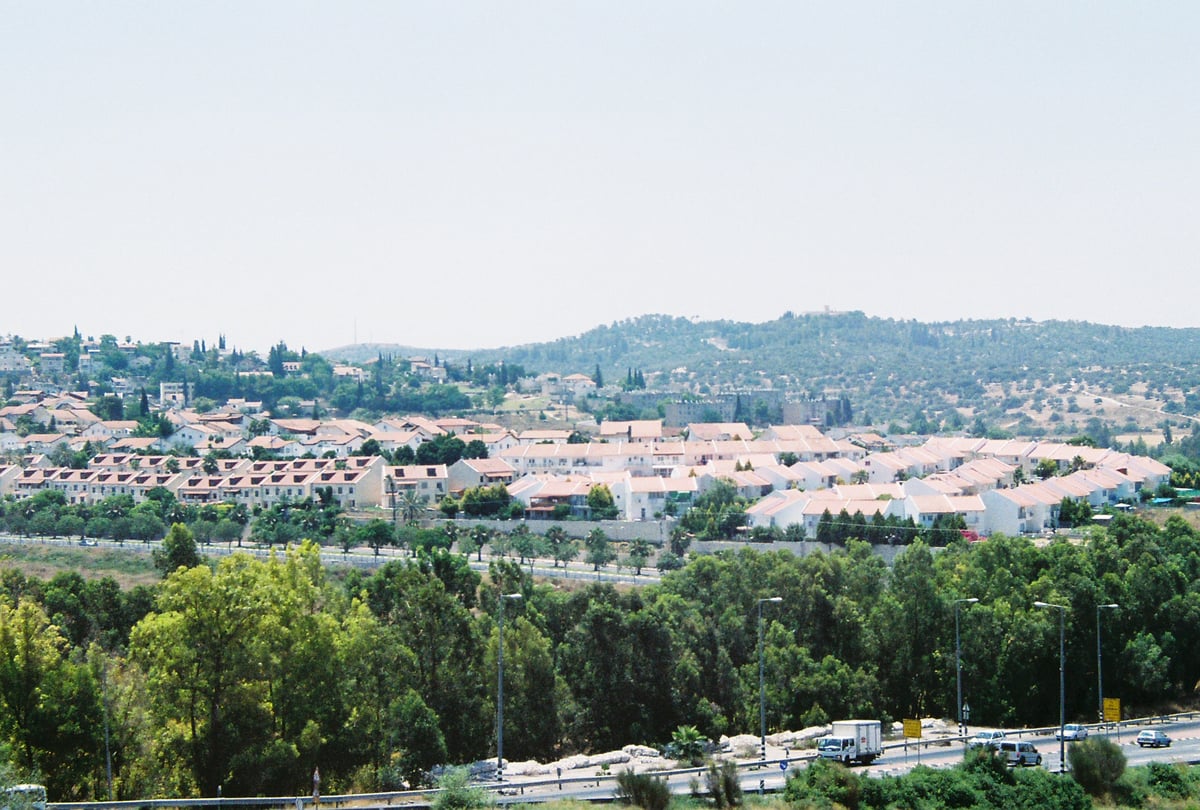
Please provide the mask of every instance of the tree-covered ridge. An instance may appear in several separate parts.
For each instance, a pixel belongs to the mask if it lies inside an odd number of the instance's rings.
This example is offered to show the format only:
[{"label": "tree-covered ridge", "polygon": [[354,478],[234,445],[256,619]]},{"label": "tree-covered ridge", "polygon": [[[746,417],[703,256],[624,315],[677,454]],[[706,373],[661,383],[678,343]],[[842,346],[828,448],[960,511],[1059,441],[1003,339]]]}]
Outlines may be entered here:
[{"label": "tree-covered ridge", "polygon": [[[851,404],[857,423],[894,426],[915,432],[970,429],[978,433],[1001,432],[1024,436],[1073,435],[1093,417],[1090,436],[1156,426],[1166,418],[1200,415],[1200,329],[1130,328],[1071,321],[964,320],[929,323],[879,318],[852,312],[794,315],[756,324],[650,315],[602,326],[548,343],[467,351],[446,351],[374,344],[344,347],[321,353],[276,344],[265,357],[198,341],[189,349],[168,343],[130,344],[105,334],[98,342],[76,335],[56,341],[54,348],[64,356],[64,370],[52,381],[84,390],[90,382],[106,419],[131,418],[136,409],[129,399],[103,398],[120,384],[155,395],[159,382],[185,383],[185,397],[200,410],[218,408],[229,398],[259,401],[275,416],[405,412],[439,413],[492,412],[521,381],[540,374],[583,374],[611,384],[600,400],[579,403],[604,416],[605,396],[622,387],[645,394],[631,414],[610,414],[608,418],[635,418],[665,400],[702,398],[714,393],[770,389],[795,398],[826,397]],[[1131,407],[1110,413],[1097,406],[1108,396],[1127,398]],[[20,373],[4,374],[6,394],[11,395]],[[39,369],[38,354],[30,352],[33,369]],[[18,338],[11,343],[19,349],[27,344]]]},{"label": "tree-covered ridge", "polygon": [[859,312],[835,314],[785,315],[776,320],[757,324],[729,321],[697,321],[677,317],[650,315],[597,327],[576,337],[500,350],[516,361],[540,365],[570,362],[581,354],[599,358],[604,369],[632,366],[662,372],[682,364],[694,368],[722,363],[738,365],[737,352],[763,353],[761,369],[771,376],[862,361],[882,363],[899,355],[934,368],[963,364],[987,356],[974,368],[1007,369],[1014,380],[1030,368],[1068,367],[1074,372],[1109,364],[1128,365],[1157,362],[1193,363],[1200,359],[1200,330],[1151,327],[1132,328],[1068,321],[969,320],[928,323],[871,317]]},{"label": "tree-covered ridge", "polygon": [[[653,388],[667,391],[671,386],[752,388],[766,386],[796,393],[829,394],[849,393],[859,414],[874,416],[876,421],[909,420],[918,412],[939,419],[951,408],[978,409],[986,405],[997,418],[1024,408],[1071,407],[1064,397],[1073,394],[1090,401],[1091,392],[1123,394],[1135,389],[1167,404],[1167,413],[1200,413],[1200,398],[1192,392],[1200,385],[1200,329],[1131,328],[1072,321],[970,320],[929,323],[869,317],[861,313],[786,315],[761,325],[726,321],[700,322],[678,317],[646,316],[596,328],[578,336],[541,344],[503,349],[502,356],[531,367],[588,373],[597,365],[614,380],[628,368],[643,369]],[[474,356],[485,361],[496,354],[481,351]]]},{"label": "tree-covered ridge", "polygon": [[420,780],[431,764],[474,761],[494,753],[497,618],[499,594],[522,594],[505,604],[505,752],[514,760],[610,749],[632,742],[666,743],[681,725],[695,726],[706,738],[758,728],[757,604],[778,595],[763,611],[767,723],[771,730],[801,727],[843,717],[954,716],[954,600],[978,598],[961,613],[964,686],[974,723],[1001,726],[1044,725],[1058,716],[1058,616],[1034,607],[1035,600],[1067,605],[1068,717],[1089,720],[1095,716],[1096,609],[1100,604],[1120,604],[1102,616],[1106,695],[1120,697],[1128,713],[1152,710],[1189,697],[1200,671],[1200,534],[1176,517],[1160,528],[1138,517],[1121,516],[1082,543],[1058,541],[1045,546],[1003,536],[972,544],[958,539],[938,554],[917,541],[889,568],[861,541],[805,557],[747,549],[699,556],[656,586],[628,593],[597,584],[575,592],[532,580],[518,562],[496,555],[487,581],[469,568],[465,554],[432,548],[369,573],[348,570],[332,580],[307,543],[264,561],[236,555],[217,564],[180,567],[148,600],[144,591],[123,595],[74,577],[42,583],[7,570],[0,580],[0,732],[15,763],[48,774],[54,799],[105,796],[103,718],[108,710],[119,799],[158,795],[288,793],[319,764],[328,790],[380,789]]}]

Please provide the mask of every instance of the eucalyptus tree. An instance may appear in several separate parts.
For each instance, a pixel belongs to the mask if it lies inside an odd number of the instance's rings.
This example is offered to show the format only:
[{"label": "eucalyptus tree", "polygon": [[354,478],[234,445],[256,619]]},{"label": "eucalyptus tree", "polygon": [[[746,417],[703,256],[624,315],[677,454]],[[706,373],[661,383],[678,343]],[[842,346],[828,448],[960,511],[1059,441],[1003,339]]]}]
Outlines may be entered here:
[{"label": "eucalyptus tree", "polygon": [[102,733],[97,686],[86,668],[70,660],[68,642],[49,619],[41,606],[31,599],[25,598],[13,603],[0,598],[0,734],[15,763],[26,773],[43,772],[53,796],[77,796],[90,768],[98,764],[94,756]]},{"label": "eucalyptus tree", "polygon": [[223,559],[215,570],[204,566],[176,570],[163,584],[155,610],[132,630],[129,655],[144,673],[149,712],[160,730],[150,741],[152,758],[169,771],[166,780],[180,790],[214,796],[221,787],[233,794],[277,792],[306,778],[308,763],[320,752],[323,736],[335,734],[346,721],[338,687],[337,620],[333,612],[323,609],[328,595],[316,545],[307,543],[265,563],[239,554]]}]

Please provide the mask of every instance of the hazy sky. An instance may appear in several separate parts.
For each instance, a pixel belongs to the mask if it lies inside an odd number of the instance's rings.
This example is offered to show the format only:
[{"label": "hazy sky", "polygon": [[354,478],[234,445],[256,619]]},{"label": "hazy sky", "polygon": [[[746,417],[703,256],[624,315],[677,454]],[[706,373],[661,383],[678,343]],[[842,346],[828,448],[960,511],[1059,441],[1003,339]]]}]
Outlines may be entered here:
[{"label": "hazy sky", "polygon": [[578,334],[599,324],[647,313],[755,321],[826,307],[918,320],[1005,317],[1198,327],[1200,234],[1200,3],[1192,2],[737,2],[78,2],[34,0],[0,5],[0,335],[116,334],[146,341],[228,338],[233,346],[262,350],[278,340],[316,350],[366,340],[443,348],[496,347]]}]

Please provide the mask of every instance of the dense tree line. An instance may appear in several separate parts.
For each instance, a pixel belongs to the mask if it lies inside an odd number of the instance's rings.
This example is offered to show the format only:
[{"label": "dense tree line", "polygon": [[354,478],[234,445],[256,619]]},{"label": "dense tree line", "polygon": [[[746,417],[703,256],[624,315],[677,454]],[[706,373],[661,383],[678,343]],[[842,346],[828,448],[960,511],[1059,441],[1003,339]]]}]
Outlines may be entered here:
[{"label": "dense tree line", "polygon": [[[118,797],[295,792],[319,764],[328,790],[386,788],[417,780],[435,763],[472,761],[493,754],[498,595],[520,593],[505,603],[505,744],[512,760],[609,749],[633,742],[666,743],[681,725],[695,726],[706,738],[758,728],[758,601],[777,595],[783,601],[762,605],[767,721],[770,729],[797,728],[849,716],[895,718],[955,715],[954,600],[980,599],[960,609],[965,692],[975,725],[1044,725],[1058,717],[1058,614],[1033,607],[1035,600],[1066,605],[1068,718],[1095,718],[1096,605],[1118,603],[1102,614],[1106,693],[1134,713],[1189,696],[1200,669],[1200,534],[1178,517],[1161,526],[1123,514],[1079,544],[1057,541],[1045,546],[1000,536],[978,544],[956,539],[937,552],[920,540],[905,548],[890,569],[862,540],[800,558],[783,551],[740,550],[696,557],[653,587],[624,592],[599,584],[573,591],[532,581],[517,560],[497,559],[484,580],[466,562],[487,538],[462,531],[458,553],[429,543],[369,574],[351,569],[331,578],[310,543],[263,561],[236,554],[214,566],[183,564],[151,596],[63,576],[45,585],[7,571],[0,606],[0,727],[12,759],[47,775],[56,799],[104,796],[103,717],[109,719]],[[600,565],[606,551],[598,536],[586,545]],[[520,537],[493,541],[493,551],[514,551]]]},{"label": "dense tree line", "polygon": [[[149,543],[164,538],[170,525],[185,524],[201,544],[239,541],[253,515],[245,505],[229,503],[194,505],[181,503],[170,490],[160,487],[151,490],[143,502],[136,505],[131,495],[112,495],[96,503],[69,503],[64,493],[57,490],[43,490],[28,499],[0,499],[0,528],[19,536],[111,539],[119,543],[130,541]],[[305,537],[326,537],[325,528],[331,524],[330,512],[338,507],[320,496],[317,502],[308,499],[290,506],[290,519],[296,523],[294,530],[282,531],[277,538],[262,530],[255,538],[265,542],[285,542],[297,540],[302,533]],[[283,504],[267,510],[261,522],[273,526],[276,515],[289,510],[289,505]],[[323,510],[320,521],[304,519],[314,509]]]}]

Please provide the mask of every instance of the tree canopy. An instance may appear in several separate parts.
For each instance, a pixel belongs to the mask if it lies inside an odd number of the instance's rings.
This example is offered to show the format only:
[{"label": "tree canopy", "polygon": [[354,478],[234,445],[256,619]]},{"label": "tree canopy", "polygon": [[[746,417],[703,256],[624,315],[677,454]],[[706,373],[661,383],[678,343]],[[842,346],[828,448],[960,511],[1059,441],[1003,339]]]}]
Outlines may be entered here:
[{"label": "tree canopy", "polygon": [[[471,762],[494,752],[496,621],[501,594],[523,594],[506,605],[506,700],[505,751],[512,758],[540,757],[640,743],[665,743],[685,724],[708,738],[758,728],[758,603],[779,596],[763,614],[763,679],[768,729],[792,729],[843,717],[955,716],[955,600],[979,599],[960,608],[964,695],[972,706],[972,723],[1000,726],[1045,725],[1058,717],[1058,616],[1034,607],[1036,600],[1066,605],[1067,670],[1077,687],[1067,694],[1068,718],[1089,719],[1095,714],[1096,605],[1120,604],[1103,616],[1106,695],[1121,697],[1128,712],[1153,711],[1187,695],[1200,676],[1200,535],[1177,516],[1161,527],[1135,515],[1120,515],[1078,544],[1060,540],[1044,545],[1002,536],[970,544],[959,535],[940,549],[915,540],[888,567],[866,542],[853,538],[806,556],[751,547],[698,555],[653,586],[623,591],[598,583],[572,591],[533,581],[517,560],[496,559],[484,580],[438,531],[436,544],[414,535],[413,556],[389,561],[371,573],[349,568],[330,578],[310,542],[261,559],[235,554],[216,563],[174,567],[153,593],[128,591],[65,574],[43,584],[5,569],[0,584],[0,736],[20,765],[55,773],[52,798],[98,797],[104,790],[99,701],[107,689],[119,797],[177,795],[287,793],[319,763],[328,788],[374,789],[422,781],[432,764]],[[494,553],[530,554],[542,537],[520,530],[505,538],[481,532]],[[594,568],[611,558],[608,538],[596,533],[585,543]],[[555,535],[544,552],[568,560],[569,537]]]}]

